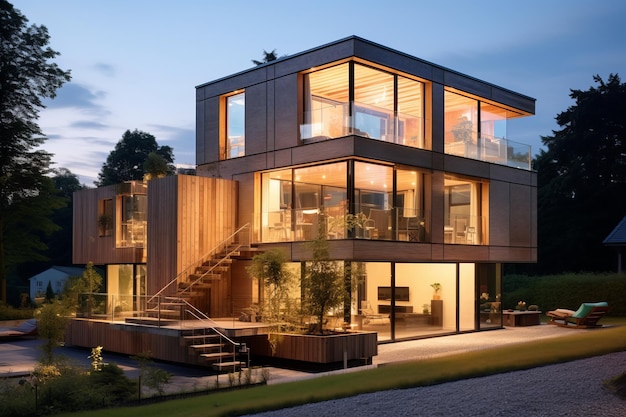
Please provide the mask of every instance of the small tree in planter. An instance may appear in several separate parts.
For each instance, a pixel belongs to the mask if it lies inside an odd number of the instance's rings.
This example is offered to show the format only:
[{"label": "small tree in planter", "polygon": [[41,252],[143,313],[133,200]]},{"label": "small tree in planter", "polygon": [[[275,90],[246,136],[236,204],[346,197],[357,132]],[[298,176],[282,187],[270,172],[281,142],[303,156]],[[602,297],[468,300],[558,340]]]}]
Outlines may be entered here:
[{"label": "small tree in planter", "polygon": [[304,312],[317,318],[317,322],[314,329],[309,329],[316,334],[323,334],[324,317],[332,309],[340,306],[344,301],[344,278],[342,270],[337,262],[331,261],[329,255],[328,243],[324,232],[326,229],[323,212],[320,216],[320,223],[317,238],[312,242],[313,258],[311,261],[305,263],[305,271],[302,278],[302,308]]},{"label": "small tree in planter", "polygon": [[261,306],[261,315],[263,322],[268,323],[270,330],[269,340],[271,349],[275,352],[277,341],[277,333],[287,330],[294,330],[299,319],[295,303],[290,294],[293,288],[295,275],[286,268],[287,257],[281,249],[271,249],[253,257],[252,265],[247,268],[248,273],[262,281],[265,291],[265,296]]}]

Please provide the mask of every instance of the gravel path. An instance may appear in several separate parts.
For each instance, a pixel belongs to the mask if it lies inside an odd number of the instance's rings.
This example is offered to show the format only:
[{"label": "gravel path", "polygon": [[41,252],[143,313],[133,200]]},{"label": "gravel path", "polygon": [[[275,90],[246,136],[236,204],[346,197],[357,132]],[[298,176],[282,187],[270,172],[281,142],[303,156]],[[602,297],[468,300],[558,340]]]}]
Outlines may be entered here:
[{"label": "gravel path", "polygon": [[626,371],[626,351],[598,357],[543,367],[453,382],[427,387],[377,392],[343,399],[310,404],[277,411],[256,414],[255,417],[318,417],[352,415],[361,417],[374,416],[478,416],[484,417],[501,416],[505,417],[516,416],[530,417],[541,416],[587,416],[626,417],[626,400],[621,400],[603,387],[603,382]]}]

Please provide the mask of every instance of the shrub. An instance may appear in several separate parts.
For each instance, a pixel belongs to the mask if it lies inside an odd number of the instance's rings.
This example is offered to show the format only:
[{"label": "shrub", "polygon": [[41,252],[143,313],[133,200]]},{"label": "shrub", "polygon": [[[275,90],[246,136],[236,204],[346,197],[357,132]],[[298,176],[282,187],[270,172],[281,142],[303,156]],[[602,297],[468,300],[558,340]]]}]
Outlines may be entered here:
[{"label": "shrub", "polygon": [[558,308],[564,308],[577,309],[582,302],[607,301],[610,307],[609,315],[616,316],[626,316],[626,278],[621,274],[583,273],[573,274],[567,274],[540,276],[532,276],[512,275],[504,277],[503,309],[513,308],[521,299],[528,303],[538,305],[540,310],[544,312]]}]

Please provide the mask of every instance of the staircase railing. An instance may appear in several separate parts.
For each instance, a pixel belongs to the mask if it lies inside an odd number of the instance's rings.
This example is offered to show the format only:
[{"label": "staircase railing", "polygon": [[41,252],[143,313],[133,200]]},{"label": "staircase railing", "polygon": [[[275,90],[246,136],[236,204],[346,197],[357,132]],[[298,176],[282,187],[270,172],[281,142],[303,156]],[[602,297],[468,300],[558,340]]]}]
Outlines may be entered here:
[{"label": "staircase railing", "polygon": [[[201,322],[207,321],[212,324],[204,327],[205,329],[209,329],[218,334],[220,338],[220,342],[223,340],[227,341],[232,347],[232,361],[233,363],[237,362],[237,353],[246,353],[248,357],[247,367],[249,367],[249,350],[246,345],[246,343],[241,342],[237,342],[233,340],[216,328],[213,324],[217,324],[213,320],[204,313],[189,303],[185,300],[183,300],[190,309],[185,310],[185,312]],[[220,356],[219,365],[223,363],[221,354]],[[222,343],[220,343],[220,355],[222,352]]]},{"label": "staircase railing", "polygon": [[[248,246],[249,247],[251,243],[251,230],[250,223],[247,223],[238,229],[220,242],[205,255],[199,259],[187,266],[160,290],[150,298],[149,298],[146,305],[151,305],[155,298],[159,297],[173,285],[176,283],[180,282],[193,273],[207,261],[217,253],[220,253],[223,248],[228,248],[232,243],[236,241],[235,237],[243,238],[243,241],[238,241],[237,249]],[[196,279],[188,288],[190,288],[200,280]],[[242,232],[247,231],[247,235]]]}]

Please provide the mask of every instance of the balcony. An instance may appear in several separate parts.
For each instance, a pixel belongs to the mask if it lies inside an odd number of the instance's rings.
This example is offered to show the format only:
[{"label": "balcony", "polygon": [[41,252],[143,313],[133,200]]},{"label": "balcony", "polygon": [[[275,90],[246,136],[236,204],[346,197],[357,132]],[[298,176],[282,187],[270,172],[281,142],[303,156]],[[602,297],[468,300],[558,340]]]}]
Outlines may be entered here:
[{"label": "balcony", "polygon": [[[305,112],[304,117],[305,123],[300,125],[300,138],[304,144],[312,143],[351,135],[355,135],[411,147],[426,149],[425,134],[425,119],[400,113],[395,113],[386,109],[357,102],[323,105],[310,112]],[[475,141],[453,141],[445,143],[444,153],[526,170],[531,170],[531,146],[512,141],[483,134]]]},{"label": "balcony", "polygon": [[500,138],[498,138],[486,135],[482,135],[477,141],[455,141],[446,143],[444,150],[446,154],[454,155],[498,164],[521,169],[531,170],[531,146]]},{"label": "balcony", "polygon": [[424,122],[423,118],[407,114],[395,113],[387,109],[357,102],[350,103],[338,103],[330,105],[323,105],[312,111],[306,112],[304,116],[305,123],[300,126],[300,137],[303,143],[310,143],[342,137],[352,134],[406,146],[425,148],[424,133]]}]

